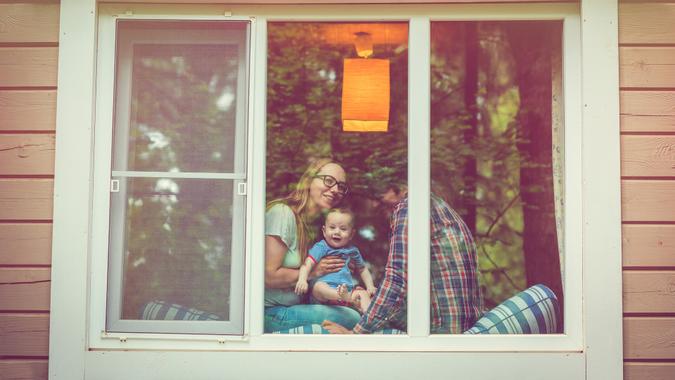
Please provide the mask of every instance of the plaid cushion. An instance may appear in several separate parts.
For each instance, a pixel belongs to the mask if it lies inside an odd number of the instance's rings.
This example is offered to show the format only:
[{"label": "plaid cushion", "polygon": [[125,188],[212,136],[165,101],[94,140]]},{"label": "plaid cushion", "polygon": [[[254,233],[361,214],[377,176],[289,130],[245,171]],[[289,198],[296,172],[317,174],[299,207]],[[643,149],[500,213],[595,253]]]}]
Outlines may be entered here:
[{"label": "plaid cushion", "polygon": [[188,308],[180,305],[163,301],[155,300],[144,305],[141,311],[141,319],[146,320],[198,320],[202,321],[213,320],[223,320],[218,315],[192,308]]},{"label": "plaid cushion", "polygon": [[556,296],[546,285],[538,284],[523,291],[508,299],[487,313],[471,328],[464,334],[551,334],[558,333],[559,304]]}]

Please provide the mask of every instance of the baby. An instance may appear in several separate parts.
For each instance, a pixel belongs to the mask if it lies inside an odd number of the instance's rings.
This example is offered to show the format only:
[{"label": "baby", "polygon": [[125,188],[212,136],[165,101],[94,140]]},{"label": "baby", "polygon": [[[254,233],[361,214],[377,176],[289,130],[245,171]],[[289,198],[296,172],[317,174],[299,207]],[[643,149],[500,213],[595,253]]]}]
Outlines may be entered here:
[{"label": "baby", "polygon": [[[339,271],[323,275],[315,280],[312,289],[312,295],[318,302],[326,304],[336,304],[354,307],[362,313],[366,311],[370,303],[371,297],[376,291],[370,271],[366,267],[358,248],[350,244],[354,233],[353,221],[355,217],[351,211],[344,209],[331,209],[326,216],[325,223],[322,229],[324,239],[314,245],[310,250],[307,258],[299,271],[299,277],[294,291],[299,295],[306,293],[308,289],[307,278],[313,267],[324,256],[336,255],[345,259],[345,264]],[[367,289],[353,288],[353,281],[348,264],[353,260]]]}]

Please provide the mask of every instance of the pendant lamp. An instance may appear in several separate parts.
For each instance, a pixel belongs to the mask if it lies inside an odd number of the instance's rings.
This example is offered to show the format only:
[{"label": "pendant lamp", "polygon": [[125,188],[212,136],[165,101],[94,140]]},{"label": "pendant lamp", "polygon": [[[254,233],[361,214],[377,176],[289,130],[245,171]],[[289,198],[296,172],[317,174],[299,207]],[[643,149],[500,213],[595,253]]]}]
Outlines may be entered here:
[{"label": "pendant lamp", "polygon": [[364,58],[344,59],[342,102],[342,114],[343,132],[386,132],[388,128],[390,100],[390,62],[386,59],[374,59],[366,58],[373,53],[372,40],[368,33],[356,33],[355,47],[359,56]]}]

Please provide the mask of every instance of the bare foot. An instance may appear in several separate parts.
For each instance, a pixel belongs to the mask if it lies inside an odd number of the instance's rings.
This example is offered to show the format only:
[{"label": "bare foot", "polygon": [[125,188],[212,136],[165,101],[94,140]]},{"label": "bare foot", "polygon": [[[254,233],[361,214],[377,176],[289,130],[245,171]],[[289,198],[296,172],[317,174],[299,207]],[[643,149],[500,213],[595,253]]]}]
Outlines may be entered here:
[{"label": "bare foot", "polygon": [[341,284],[336,288],[338,299],[339,301],[346,302],[346,303],[350,302],[350,293],[346,284]]},{"label": "bare foot", "polygon": [[362,315],[366,312],[371,302],[371,298],[366,290],[354,290],[352,293],[352,297],[351,302],[354,308],[358,310]]}]

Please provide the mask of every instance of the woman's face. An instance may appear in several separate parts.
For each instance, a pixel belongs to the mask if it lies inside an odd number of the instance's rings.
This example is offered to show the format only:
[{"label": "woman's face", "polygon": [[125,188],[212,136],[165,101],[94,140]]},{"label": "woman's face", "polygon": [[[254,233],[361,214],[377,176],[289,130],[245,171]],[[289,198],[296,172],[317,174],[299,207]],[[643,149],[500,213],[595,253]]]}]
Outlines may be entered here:
[{"label": "woman's face", "polygon": [[[326,186],[323,179],[315,177],[310,184],[309,191],[310,201],[320,209],[325,210],[329,209],[338,205],[344,196],[338,189],[337,185],[330,187]],[[346,174],[342,167],[334,163],[329,163],[322,167],[317,174],[317,176],[330,176],[339,182],[346,182]]]}]

